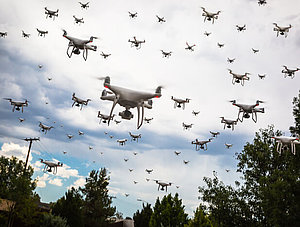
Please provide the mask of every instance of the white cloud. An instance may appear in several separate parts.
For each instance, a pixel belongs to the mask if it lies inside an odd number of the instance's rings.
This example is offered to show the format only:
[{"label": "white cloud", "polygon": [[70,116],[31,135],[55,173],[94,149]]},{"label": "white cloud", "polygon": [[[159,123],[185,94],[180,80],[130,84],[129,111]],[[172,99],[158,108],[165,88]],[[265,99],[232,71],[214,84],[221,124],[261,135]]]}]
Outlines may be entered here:
[{"label": "white cloud", "polygon": [[49,174],[45,173],[44,174],[42,177],[37,176],[39,177],[36,178],[37,182],[37,187],[40,188],[45,188],[46,186],[46,181],[50,180],[49,179]]},{"label": "white cloud", "polygon": [[[2,155],[6,157],[9,157],[14,156],[21,160],[25,162],[26,161],[26,157],[28,152],[28,147],[24,146],[19,146],[21,145],[17,144],[11,142],[9,143],[4,143],[1,148],[0,153]],[[32,159],[32,156],[30,153],[29,158],[29,163]]]},{"label": "white cloud", "polygon": [[62,186],[63,185],[62,180],[63,179],[55,178],[53,179],[51,179],[48,181],[50,185],[51,184],[58,186]]},{"label": "white cloud", "polygon": [[83,187],[85,185],[86,181],[85,182],[85,177],[80,176],[79,179],[76,180],[73,184],[68,187],[68,189],[71,189],[73,187],[76,189],[80,187]]}]

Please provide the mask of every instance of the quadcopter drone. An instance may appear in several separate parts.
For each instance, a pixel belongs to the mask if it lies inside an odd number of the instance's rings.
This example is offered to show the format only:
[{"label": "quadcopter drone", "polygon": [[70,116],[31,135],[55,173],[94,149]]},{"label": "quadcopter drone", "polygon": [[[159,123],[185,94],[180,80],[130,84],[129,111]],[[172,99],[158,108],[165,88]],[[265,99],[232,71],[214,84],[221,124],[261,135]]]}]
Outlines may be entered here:
[{"label": "quadcopter drone", "polygon": [[128,158],[124,158],[124,160],[126,163],[129,159]]},{"label": "quadcopter drone", "polygon": [[163,23],[167,21],[163,18],[165,17],[160,17],[156,15],[157,18],[159,23]]},{"label": "quadcopter drone", "polygon": [[53,169],[53,174],[56,174],[57,172],[57,167],[62,167],[63,165],[63,163],[59,162],[56,163],[56,162],[46,160],[40,159],[41,163],[45,164],[43,171],[44,172],[52,172],[52,167]]},{"label": "quadcopter drone", "polygon": [[225,143],[226,148],[228,149],[233,146],[233,144],[229,144]]},{"label": "quadcopter drone", "polygon": [[155,184],[158,184],[158,190],[161,189],[161,191],[164,191],[165,188],[167,193],[167,187],[172,185],[174,183],[168,182],[170,183],[166,183],[158,180],[153,180],[157,183]]},{"label": "quadcopter drone", "polygon": [[104,60],[105,59],[111,55],[112,54],[106,54],[102,52],[101,53],[100,55],[103,56]]},{"label": "quadcopter drone", "polygon": [[137,13],[138,12],[132,13],[128,11],[129,15],[130,18],[134,18],[137,17]]},{"label": "quadcopter drone", "polygon": [[131,137],[131,141],[137,141],[138,143],[138,139],[141,138],[141,134],[132,134],[130,131],[129,134]]},{"label": "quadcopter drone", "polygon": [[79,2],[81,6],[82,9],[86,9],[89,8],[89,2],[85,3],[83,3]]},{"label": "quadcopter drone", "polygon": [[220,117],[221,119],[221,123],[224,123],[224,130],[225,128],[225,127],[230,128],[232,128],[232,132],[234,129],[234,125],[236,125],[238,121],[238,118],[237,120],[233,120],[225,119],[224,117]]},{"label": "quadcopter drone", "polygon": [[295,71],[296,73],[299,69],[300,70],[299,68],[293,69],[288,69],[287,66],[284,65],[283,67],[285,68],[282,70],[282,73],[284,73],[284,78],[288,77],[287,76],[291,77],[291,79],[293,79],[295,75]]},{"label": "quadcopter drone", "polygon": [[25,121],[25,118],[18,118],[19,122],[21,123]]},{"label": "quadcopter drone", "polygon": [[73,17],[75,21],[75,23],[80,25],[80,24],[84,23],[84,22],[83,18],[77,18],[74,14]]},{"label": "quadcopter drone", "polygon": [[287,34],[289,31],[291,27],[292,29],[291,23],[289,26],[285,27],[281,27],[276,24],[278,23],[273,23],[273,24],[275,27],[273,30],[277,32],[277,37],[280,35],[278,34],[282,35],[286,36],[284,37],[286,38],[288,34]]},{"label": "quadcopter drone", "polygon": [[[233,101],[230,101],[233,105],[239,107],[239,111],[237,120],[240,120],[238,121],[243,122],[243,119],[246,118],[250,118],[250,114],[252,114],[252,119],[256,124],[257,120],[257,112],[264,113],[264,108],[255,108],[261,103],[263,103],[263,101],[257,100],[256,103],[251,105],[243,104],[236,103],[236,100],[231,100]],[[240,119],[240,115],[242,112],[242,116]]]},{"label": "quadcopter drone", "polygon": [[211,134],[213,138],[217,138],[218,135],[220,135],[220,132],[216,132],[210,131]]},{"label": "quadcopter drone", "polygon": [[183,160],[184,165],[185,164],[188,164],[190,161]]},{"label": "quadcopter drone", "polygon": [[153,169],[146,169],[145,171],[149,174],[151,174],[153,171]]},{"label": "quadcopter drone", "polygon": [[295,146],[299,140],[300,139],[296,137],[278,136],[273,136],[272,138],[276,140],[277,144],[277,153],[278,151],[280,155],[282,151],[282,150],[286,150],[289,149],[288,146],[291,145],[291,149],[290,149],[293,155],[294,154],[295,156],[296,152],[296,146]]},{"label": "quadcopter drone", "polygon": [[53,18],[54,21],[55,17],[58,17],[58,13],[59,9],[58,9],[55,11],[53,11],[46,8],[48,7],[45,7],[45,14],[47,15],[46,18],[49,18],[47,17],[52,18]]},{"label": "quadcopter drone", "polygon": [[188,130],[192,128],[193,124],[188,124],[182,123],[183,129],[184,130]]},{"label": "quadcopter drone", "polygon": [[259,52],[259,49],[256,49],[252,48],[253,53],[255,54]]},{"label": "quadcopter drone", "polygon": [[224,46],[225,44],[224,43],[220,43],[218,42],[217,44],[219,48],[225,47]]},{"label": "quadcopter drone", "polygon": [[127,197],[130,195],[127,193],[123,194]]},{"label": "quadcopter drone", "polygon": [[267,4],[266,0],[258,0],[258,5],[263,5]]},{"label": "quadcopter drone", "polygon": [[52,127],[53,129],[54,127],[53,126],[49,126],[42,124],[44,123],[39,122],[40,131],[39,129],[39,131],[45,132],[46,135],[47,131],[50,131]]},{"label": "quadcopter drone", "polygon": [[30,34],[29,33],[25,33],[22,29],[22,36],[25,38],[29,38]]},{"label": "quadcopter drone", "polygon": [[194,47],[197,45],[193,44],[195,45],[189,45],[187,41],[186,43],[187,47],[185,49],[187,50],[194,51]]},{"label": "quadcopter drone", "polygon": [[233,86],[235,83],[239,83],[243,86],[244,86],[244,82],[245,80],[249,80],[250,78],[246,75],[250,75],[251,74],[247,72],[244,74],[239,74],[233,73],[231,69],[228,69],[229,73],[233,76],[232,82]]},{"label": "quadcopter drone", "polygon": [[188,102],[192,99],[187,98],[184,100],[185,99],[174,98],[172,95],[171,98],[174,102],[175,100],[174,107],[174,108],[179,107],[177,108],[181,108],[181,104],[182,106],[183,111],[185,108],[185,103],[190,103]]},{"label": "quadcopter drone", "polygon": [[[88,50],[92,50],[95,51],[97,50],[97,46],[93,45],[89,45],[87,44],[93,42],[93,39],[97,39],[97,37],[91,36],[89,40],[84,40],[69,36],[68,36],[66,31],[64,29],[63,32],[63,37],[64,37],[69,40],[69,42],[67,50],[67,54],[70,59],[73,53],[77,55],[81,54],[80,53],[80,50],[83,50],[83,57],[85,61],[87,60],[88,52]],[[71,52],[69,52],[69,49],[72,48]]]},{"label": "quadcopter drone", "polygon": [[100,120],[99,125],[103,120],[103,123],[107,123],[107,121],[113,120],[113,119],[115,115],[114,113],[112,116],[99,113],[101,112],[99,110],[98,112],[98,116],[96,117],[100,118]]},{"label": "quadcopter drone", "polygon": [[131,47],[136,47],[137,50],[141,48],[141,44],[146,42],[144,41],[146,40],[141,41],[136,39],[135,35],[133,38],[133,40],[128,39],[130,40],[127,41],[131,43]]},{"label": "quadcopter drone", "polygon": [[25,101],[14,101],[10,98],[4,98],[4,99],[9,101],[13,107],[12,112],[16,111],[14,110],[20,111],[20,108],[22,108],[22,112],[23,114],[23,109],[24,105],[26,107],[28,106],[28,102],[27,98]]},{"label": "quadcopter drone", "polygon": [[266,76],[266,74],[258,74],[258,76],[260,79],[264,79]]},{"label": "quadcopter drone", "polygon": [[170,51],[171,52],[166,52],[162,50],[161,50],[163,57],[168,58],[171,56],[172,52]]},{"label": "quadcopter drone", "polygon": [[182,153],[180,152],[174,151],[174,152],[177,156]]},{"label": "quadcopter drone", "polygon": [[89,150],[92,150],[94,148],[91,146],[89,146]]},{"label": "quadcopter drone", "polygon": [[[102,93],[101,100],[108,100],[113,102],[112,108],[109,116],[111,117],[116,104],[125,107],[125,111],[118,113],[122,118],[129,120],[133,118],[133,114],[130,111],[131,108],[137,108],[138,117],[137,122],[137,130],[142,126],[144,117],[144,108],[152,109],[152,98],[161,98],[161,86],[157,87],[154,93],[136,91],[121,87],[110,84],[110,77],[106,76],[104,82],[104,87],[109,89],[112,92],[109,92],[104,89]],[[106,95],[109,93],[114,93],[111,95]],[[109,125],[110,120],[109,118],[108,125]]]},{"label": "quadcopter drone", "polygon": [[195,117],[196,116],[201,112],[199,111],[194,111],[193,109],[192,113]]},{"label": "quadcopter drone", "polygon": [[43,36],[44,38],[47,33],[48,35],[48,31],[39,30],[37,27],[36,29],[38,32],[38,36],[42,36],[41,37]]},{"label": "quadcopter drone", "polygon": [[134,169],[129,169],[129,172],[132,172],[133,170]]},{"label": "quadcopter drone", "polygon": [[219,11],[215,13],[211,13],[206,11],[204,7],[202,7],[200,8],[204,11],[203,12],[202,16],[204,16],[204,22],[205,22],[207,18],[208,21],[212,21],[212,24],[214,24],[214,20],[219,18],[218,17],[218,16],[221,11]]},{"label": "quadcopter drone", "polygon": [[50,81],[53,79],[49,77],[47,78],[49,82]]},{"label": "quadcopter drone", "polygon": [[75,93],[73,93],[72,96],[72,100],[74,101],[72,105],[72,108],[75,104],[78,108],[81,104],[81,106],[80,110],[82,110],[83,105],[86,105],[87,107],[88,102],[92,100],[90,99],[84,100],[79,98],[75,96]]},{"label": "quadcopter drone", "polygon": [[71,134],[67,134],[65,135],[69,138],[67,139],[72,139],[74,136]]},{"label": "quadcopter drone", "polygon": [[139,183],[137,181],[133,181],[134,185],[135,184]]},{"label": "quadcopter drone", "polygon": [[245,31],[246,29],[246,24],[245,24],[242,26],[236,25],[237,31],[242,32],[240,31]]},{"label": "quadcopter drone", "polygon": [[137,152],[133,152],[134,156],[135,155],[139,154]]},{"label": "quadcopter drone", "polygon": [[84,132],[83,132],[79,130],[78,131],[78,135],[84,135]]},{"label": "quadcopter drone", "polygon": [[125,144],[127,140],[128,139],[118,139],[117,142],[120,143],[118,144],[122,146],[125,145]]},{"label": "quadcopter drone", "polygon": [[235,58],[232,59],[228,58],[227,59],[228,64],[229,63],[233,63],[235,60]]},{"label": "quadcopter drone", "polygon": [[121,121],[115,119],[114,122],[117,124],[121,123]]},{"label": "quadcopter drone", "polygon": [[6,38],[5,37],[7,36],[7,32],[0,32],[0,37]]},{"label": "quadcopter drone", "polygon": [[207,150],[207,143],[211,142],[212,140],[211,138],[207,140],[200,141],[197,139],[194,140],[196,141],[192,141],[191,144],[195,144],[196,146],[196,151],[199,151],[201,149],[205,150],[203,151]]},{"label": "quadcopter drone", "polygon": [[208,36],[212,33],[210,32],[208,32],[206,31],[205,30],[204,35]]},{"label": "quadcopter drone", "polygon": [[144,121],[149,124],[153,119],[154,118],[146,118],[145,116]]}]

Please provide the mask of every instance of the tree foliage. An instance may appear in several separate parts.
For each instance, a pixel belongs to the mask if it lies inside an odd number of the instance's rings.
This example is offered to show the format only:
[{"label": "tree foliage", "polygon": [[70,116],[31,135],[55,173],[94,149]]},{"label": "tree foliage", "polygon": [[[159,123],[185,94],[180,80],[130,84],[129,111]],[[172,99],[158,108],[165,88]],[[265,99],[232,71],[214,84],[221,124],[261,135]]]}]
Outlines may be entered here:
[{"label": "tree foliage", "polygon": [[160,226],[169,227],[178,227],[183,226],[188,223],[187,214],[186,214],[184,209],[185,205],[182,205],[182,200],[178,198],[177,192],[173,198],[171,194],[167,194],[169,195],[163,197],[161,201],[157,198],[150,221],[149,226],[152,227],[162,227]]},{"label": "tree foliage", "polygon": [[290,130],[292,134],[296,136],[297,134],[299,137],[300,133],[300,90],[299,93],[298,97],[294,97],[293,102],[293,114],[295,121],[295,125],[290,127]]},{"label": "tree foliage", "polygon": [[68,223],[67,225],[67,220],[59,216],[56,216],[52,214],[44,213],[40,225],[40,226],[47,227],[69,227]]},{"label": "tree foliage", "polygon": [[133,216],[135,227],[148,227],[149,225],[150,219],[153,212],[150,204],[147,203],[146,207],[143,202],[143,207],[141,211],[138,210]]},{"label": "tree foliage", "polygon": [[205,211],[205,207],[201,205],[198,207],[197,207],[195,212],[194,213],[194,218],[190,220],[189,221],[189,225],[188,223],[187,227],[213,227],[212,223],[209,216]]}]

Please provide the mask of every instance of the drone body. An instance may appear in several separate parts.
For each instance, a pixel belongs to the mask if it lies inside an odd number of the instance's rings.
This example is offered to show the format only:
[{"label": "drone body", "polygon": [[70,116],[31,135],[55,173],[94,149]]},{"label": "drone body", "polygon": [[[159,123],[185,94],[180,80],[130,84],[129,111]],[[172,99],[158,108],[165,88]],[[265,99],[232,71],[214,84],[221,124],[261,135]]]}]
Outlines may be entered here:
[{"label": "drone body", "polygon": [[182,153],[180,152],[174,151],[174,152],[177,156]]},{"label": "drone body", "polygon": [[195,44],[191,45],[188,44],[188,42],[186,42],[187,47],[185,49],[187,50],[194,51],[194,47],[197,46]]},{"label": "drone body", "polygon": [[82,131],[78,130],[78,134],[80,135],[84,135],[84,131],[83,133]]},{"label": "drone body", "polygon": [[253,53],[255,54],[259,52],[259,49],[256,49],[252,48]]},{"label": "drone body", "polygon": [[277,144],[277,153],[278,151],[280,155],[282,151],[283,150],[288,149],[289,144],[291,147],[291,151],[295,156],[296,152],[296,146],[295,146],[299,140],[299,138],[295,137],[279,136],[278,136],[271,137],[276,140]]},{"label": "drone body", "polygon": [[127,140],[128,139],[118,139],[117,142],[118,142],[120,146],[124,146]]},{"label": "drone body", "polygon": [[151,174],[153,171],[153,169],[146,169],[145,171],[149,174]]},{"label": "drone body", "polygon": [[184,130],[188,130],[192,128],[193,124],[185,124],[184,122],[182,123],[183,129]]},{"label": "drone body", "polygon": [[46,135],[47,131],[50,131],[52,127],[53,129],[54,127],[53,126],[49,126],[42,124],[44,123],[39,122],[40,131],[39,129],[39,131],[45,132]]},{"label": "drone body", "polygon": [[185,103],[189,103],[190,100],[192,100],[188,98],[184,99],[174,98],[172,95],[171,98],[175,103],[174,104],[174,108],[179,107],[177,108],[181,108],[181,104],[182,106],[183,111],[185,108]]},{"label": "drone body", "polygon": [[111,55],[112,54],[106,54],[103,52],[102,51],[100,55],[105,59]]},{"label": "drone body", "polygon": [[73,17],[75,21],[75,23],[79,25],[83,23],[84,23],[84,22],[83,18],[77,18],[74,14]]},{"label": "drone body", "polygon": [[184,164],[187,164],[191,161],[184,160],[183,159]]},{"label": "drone body", "polygon": [[87,106],[88,102],[92,100],[90,99],[84,100],[79,98],[75,96],[75,93],[72,94],[72,99],[74,102],[73,101],[72,108],[75,104],[78,108],[81,104],[81,106],[80,110],[82,110],[83,105]]},{"label": "drone body", "polygon": [[89,8],[89,2],[85,3],[83,3],[79,2],[81,6],[82,9],[86,9]]},{"label": "drone body", "polygon": [[71,134],[67,134],[65,135],[69,138],[67,139],[72,139],[74,136]]},{"label": "drone body", "polygon": [[258,74],[258,76],[260,79],[264,79],[266,76],[266,74]]},{"label": "drone body", "polygon": [[259,6],[267,4],[267,1],[265,0],[258,0],[258,5],[261,5]]},{"label": "drone body", "polygon": [[52,172],[52,167],[53,169],[53,174],[56,174],[57,172],[57,167],[62,167],[63,165],[63,163],[59,162],[56,163],[56,162],[46,160],[40,159],[41,163],[45,164],[43,171],[44,172]]},{"label": "drone body", "polygon": [[153,119],[154,118],[146,118],[145,116],[144,121],[149,124]]},{"label": "drone body", "polygon": [[206,36],[208,36],[212,33],[210,32],[209,32],[205,31],[204,34]]},{"label": "drone body", "polygon": [[219,48],[225,47],[224,46],[225,44],[224,43],[220,43],[218,42],[217,44]]},{"label": "drone body", "polygon": [[130,131],[129,134],[131,137],[131,142],[132,140],[138,142],[138,139],[141,138],[141,134],[132,134]]},{"label": "drone body", "polygon": [[132,13],[128,11],[129,15],[130,18],[134,18],[137,17],[137,13],[138,12]]},{"label": "drone body", "polygon": [[48,31],[44,31],[37,28],[36,29],[38,32],[38,36],[42,36],[41,37],[43,36],[44,38],[47,33],[48,35]]},{"label": "drone body", "polygon": [[237,31],[242,32],[240,31],[245,31],[246,29],[246,24],[245,24],[242,26],[236,25]]},{"label": "drone body", "polygon": [[291,27],[291,23],[289,26],[285,27],[278,26],[277,23],[273,23],[273,24],[275,27],[273,30],[277,32],[277,37],[280,35],[278,34],[282,35],[286,36],[284,37],[286,38],[289,31],[292,26]]},{"label": "drone body", "polygon": [[[125,107],[125,111],[118,113],[124,119],[130,120],[134,116],[129,110],[132,108],[137,108],[138,115],[137,126],[137,130],[142,126],[144,117],[144,108],[152,108],[152,98],[157,98],[161,97],[161,86],[157,87],[154,93],[136,91],[121,87],[110,84],[110,77],[106,77],[104,83],[104,87],[109,89],[114,95],[107,95],[108,92],[105,90],[103,90],[101,98],[103,100],[108,100],[113,102],[112,108],[109,116],[112,116],[113,111],[117,103],[121,106]],[[110,120],[109,118],[108,123],[109,125]]]},{"label": "drone body", "polygon": [[195,117],[196,116],[201,112],[199,111],[194,111],[193,109],[192,113]]},{"label": "drone body", "polygon": [[115,119],[114,122],[117,124],[121,123],[121,121]]},{"label": "drone body", "polygon": [[159,23],[163,23],[167,21],[163,18],[165,17],[160,17],[156,15],[157,18]]},{"label": "drone body", "polygon": [[203,7],[201,7],[203,11],[202,17],[203,15],[204,17],[204,22],[205,22],[207,18],[208,21],[212,21],[212,24],[214,24],[214,22],[217,18],[218,20],[218,16],[221,11],[215,12],[217,13],[213,13],[206,11],[207,10]]},{"label": "drone body", "polygon": [[288,69],[287,66],[284,65],[283,67],[285,68],[282,70],[282,73],[284,73],[284,78],[288,77],[287,76],[291,77],[291,79],[293,79],[295,75],[295,71],[296,73],[299,69],[300,71],[300,68],[292,69]]},{"label": "drone body", "polygon": [[28,102],[27,98],[25,101],[14,101],[10,98],[4,98],[4,99],[9,101],[13,107],[12,112],[16,111],[14,110],[20,111],[22,108],[22,114],[23,112],[23,107],[27,107],[28,106]]},{"label": "drone body", "polygon": [[225,119],[224,117],[220,117],[221,119],[221,123],[224,123],[224,130],[225,128],[225,127],[233,129],[231,130],[233,131],[234,129],[234,125],[236,125],[238,121],[239,120],[233,120]]},{"label": "drone body", "polygon": [[158,190],[161,189],[161,191],[164,191],[165,188],[167,193],[167,187],[172,185],[172,183],[171,182],[167,183],[157,180],[153,180],[157,183],[155,184],[158,184]]},{"label": "drone body", "polygon": [[212,136],[212,137],[217,138],[218,135],[220,135],[220,132],[216,132],[210,131],[210,132]]},{"label": "drone body", "polygon": [[232,144],[225,143],[226,148],[228,149],[234,145]]},{"label": "drone body", "polygon": [[211,142],[212,141],[211,138],[207,140],[200,141],[197,139],[194,140],[196,141],[192,141],[191,144],[195,144],[196,146],[196,151],[199,151],[201,149],[205,150],[203,151],[207,150],[207,143]]},{"label": "drone body", "polygon": [[232,73],[234,72],[230,69],[228,69],[229,73],[233,76],[232,82],[233,86],[235,83],[239,83],[243,86],[244,86],[244,82],[245,80],[249,80],[250,78],[246,75],[250,75],[251,74],[247,72],[244,74],[240,74]]},{"label": "drone body", "polygon": [[235,58],[232,59],[228,58],[227,59],[228,64],[229,63],[233,63],[235,60]]},{"label": "drone body", "polygon": [[58,17],[58,13],[59,9],[58,9],[55,11],[47,9],[47,7],[45,7],[45,10],[46,18],[50,17],[48,18],[53,18],[54,21],[55,17]]},{"label": "drone body", "polygon": [[25,38],[29,38],[30,34],[29,33],[25,33],[22,29],[22,36]]},{"label": "drone body", "polygon": [[[231,100],[233,101],[230,101],[233,105],[239,107],[238,117],[237,120],[240,120],[238,121],[243,122],[243,119],[246,118],[250,118],[250,114],[252,115],[252,119],[256,124],[257,120],[257,112],[264,113],[264,108],[256,108],[260,103],[264,103],[262,101],[258,100],[257,100],[255,104],[250,105],[246,104],[242,104],[236,103],[236,100]],[[240,114],[242,114],[242,116],[240,119]]]},{"label": "drone body", "polygon": [[170,51],[171,52],[166,52],[162,50],[161,50],[163,57],[168,58],[171,56],[172,52]]},{"label": "drone body", "polygon": [[7,36],[7,32],[0,32],[0,37],[5,38]]},{"label": "drone body", "polygon": [[25,118],[18,118],[18,119],[21,124],[24,120],[25,122]]},{"label": "drone body", "polygon": [[127,41],[131,43],[131,47],[136,47],[137,50],[141,48],[141,44],[146,42],[144,41],[146,40],[137,40],[135,36],[134,35],[133,40],[128,39],[130,40]]},{"label": "drone body", "polygon": [[96,117],[100,118],[99,125],[103,120],[103,123],[107,123],[107,121],[113,120],[113,119],[115,115],[113,114],[112,116],[99,113],[101,112],[99,110],[98,112],[98,116]]}]

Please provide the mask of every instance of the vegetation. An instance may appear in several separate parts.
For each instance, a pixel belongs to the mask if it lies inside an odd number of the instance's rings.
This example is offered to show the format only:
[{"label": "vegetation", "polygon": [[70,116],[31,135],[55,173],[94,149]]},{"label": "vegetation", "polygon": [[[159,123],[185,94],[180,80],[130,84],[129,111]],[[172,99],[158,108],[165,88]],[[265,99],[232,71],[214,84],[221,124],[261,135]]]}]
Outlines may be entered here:
[{"label": "vegetation", "polygon": [[143,202],[143,207],[140,213],[139,209],[133,216],[135,227],[148,227],[149,225],[150,219],[153,212],[150,204],[147,203],[146,207]]}]

